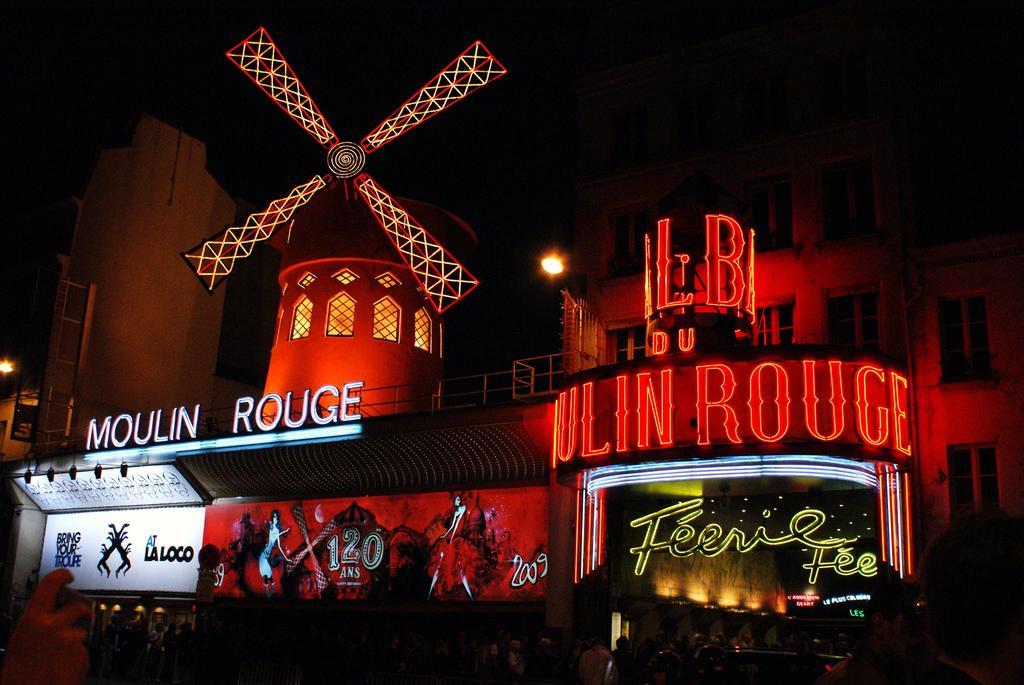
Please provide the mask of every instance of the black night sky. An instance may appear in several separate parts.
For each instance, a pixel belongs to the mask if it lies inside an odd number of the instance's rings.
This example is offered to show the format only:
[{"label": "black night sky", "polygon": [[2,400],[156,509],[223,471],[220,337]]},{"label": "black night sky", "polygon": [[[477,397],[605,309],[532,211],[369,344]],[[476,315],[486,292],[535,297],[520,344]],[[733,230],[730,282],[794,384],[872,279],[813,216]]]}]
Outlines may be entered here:
[{"label": "black night sky", "polygon": [[[228,62],[223,52],[260,25],[266,26],[340,137],[357,140],[474,39],[482,39],[509,70],[508,75],[370,157],[367,168],[390,192],[435,203],[465,218],[480,236],[480,248],[467,261],[483,286],[448,316],[449,376],[506,368],[514,358],[559,350],[560,286],[539,275],[537,259],[548,247],[567,246],[573,222],[574,164],[577,141],[574,81],[584,71],[729,32],[812,7],[817,3],[687,3],[603,2],[589,3],[519,2],[203,4],[199,9],[168,3],[129,8],[101,3],[79,3],[8,15],[3,26],[6,66],[3,77],[7,128],[5,154],[12,176],[4,184],[4,206],[9,208],[7,261],[53,248],[54,237],[18,229],[17,215],[82,192],[100,147],[124,144],[139,113],[148,112],[207,142],[210,172],[234,195],[261,206],[324,167],[323,151]],[[901,120],[911,131],[921,189],[914,203],[940,211],[927,198],[941,197],[944,216],[973,217],[968,232],[1003,221],[1021,191],[1021,112],[1010,96],[1020,83],[1020,55],[1013,38],[1017,23],[1001,5],[966,9],[908,5],[891,13],[905,52],[893,72],[917,106],[904,110]],[[629,26],[601,26],[603,7],[629,5]],[[488,347],[480,349],[474,331],[483,325],[504,335],[487,335]],[[963,168],[985,171],[963,179]],[[970,213],[981,205],[986,215],[979,218]]]}]

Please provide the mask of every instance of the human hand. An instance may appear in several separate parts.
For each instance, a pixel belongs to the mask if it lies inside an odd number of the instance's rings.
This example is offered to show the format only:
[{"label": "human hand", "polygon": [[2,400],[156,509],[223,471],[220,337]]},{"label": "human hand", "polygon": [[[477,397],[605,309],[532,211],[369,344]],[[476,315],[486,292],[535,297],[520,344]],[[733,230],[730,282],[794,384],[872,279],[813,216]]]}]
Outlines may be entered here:
[{"label": "human hand", "polygon": [[57,596],[61,588],[73,580],[73,575],[68,570],[60,569],[49,574],[42,579],[28,603],[8,643],[7,653],[0,682],[5,685],[80,685],[85,682],[89,664],[89,657],[85,646],[86,630],[75,625],[90,618],[90,609],[77,601],[57,608]]}]

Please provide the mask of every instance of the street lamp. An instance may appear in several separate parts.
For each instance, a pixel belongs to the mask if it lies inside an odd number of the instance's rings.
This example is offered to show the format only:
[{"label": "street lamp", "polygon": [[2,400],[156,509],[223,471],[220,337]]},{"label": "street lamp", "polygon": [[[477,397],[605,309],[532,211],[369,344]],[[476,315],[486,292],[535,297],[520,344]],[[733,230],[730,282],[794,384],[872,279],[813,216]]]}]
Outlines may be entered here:
[{"label": "street lamp", "polygon": [[563,273],[565,270],[564,262],[561,256],[555,253],[550,253],[542,258],[541,263],[541,267],[547,274],[556,275]]},{"label": "street lamp", "polygon": [[11,373],[15,370],[15,366],[11,360],[7,359],[2,359],[0,362],[0,374],[7,375]]}]

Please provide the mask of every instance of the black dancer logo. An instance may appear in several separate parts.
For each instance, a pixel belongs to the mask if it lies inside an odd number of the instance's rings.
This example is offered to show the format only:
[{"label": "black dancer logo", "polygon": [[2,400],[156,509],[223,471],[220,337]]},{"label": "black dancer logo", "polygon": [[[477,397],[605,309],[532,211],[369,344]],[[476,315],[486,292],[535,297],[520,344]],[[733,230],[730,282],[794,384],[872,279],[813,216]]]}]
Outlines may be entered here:
[{"label": "black dancer logo", "polygon": [[131,550],[131,544],[124,545],[127,539],[127,535],[125,531],[129,524],[125,523],[119,531],[114,524],[107,524],[111,531],[107,535],[107,544],[102,545],[100,550],[102,555],[97,567],[101,574],[105,571],[108,578],[110,574],[110,569],[107,562],[111,555],[117,550],[122,562],[115,572],[115,578],[118,577],[122,569],[126,574],[131,567],[131,563],[128,556]]}]

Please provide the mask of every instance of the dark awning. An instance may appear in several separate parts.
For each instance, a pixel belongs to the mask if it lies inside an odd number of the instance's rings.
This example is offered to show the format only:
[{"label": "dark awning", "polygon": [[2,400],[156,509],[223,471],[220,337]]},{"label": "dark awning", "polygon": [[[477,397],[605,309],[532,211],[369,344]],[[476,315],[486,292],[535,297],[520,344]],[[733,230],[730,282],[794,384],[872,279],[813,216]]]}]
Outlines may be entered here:
[{"label": "dark awning", "polygon": [[547,459],[531,439],[520,416],[512,420],[506,414],[500,422],[456,425],[463,422],[431,421],[425,425],[450,424],[439,428],[428,428],[423,424],[411,430],[385,421],[367,422],[364,436],[336,441],[194,455],[181,458],[178,464],[212,497],[307,498],[315,496],[354,496],[388,492],[439,490],[455,487],[542,480],[547,475]]}]

